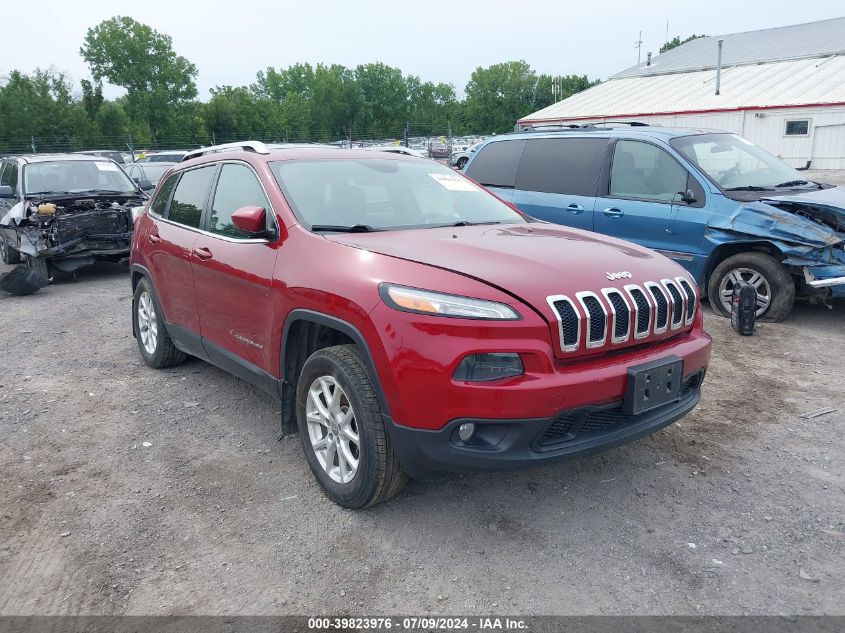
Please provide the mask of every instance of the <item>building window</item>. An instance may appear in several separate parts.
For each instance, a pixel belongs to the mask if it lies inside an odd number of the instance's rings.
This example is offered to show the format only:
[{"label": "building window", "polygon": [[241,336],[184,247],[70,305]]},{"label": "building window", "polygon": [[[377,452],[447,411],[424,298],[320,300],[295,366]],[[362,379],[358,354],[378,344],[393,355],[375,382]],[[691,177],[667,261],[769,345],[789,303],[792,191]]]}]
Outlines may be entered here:
[{"label": "building window", "polygon": [[801,120],[790,120],[786,121],[785,136],[808,136],[809,132],[810,121],[806,119]]}]

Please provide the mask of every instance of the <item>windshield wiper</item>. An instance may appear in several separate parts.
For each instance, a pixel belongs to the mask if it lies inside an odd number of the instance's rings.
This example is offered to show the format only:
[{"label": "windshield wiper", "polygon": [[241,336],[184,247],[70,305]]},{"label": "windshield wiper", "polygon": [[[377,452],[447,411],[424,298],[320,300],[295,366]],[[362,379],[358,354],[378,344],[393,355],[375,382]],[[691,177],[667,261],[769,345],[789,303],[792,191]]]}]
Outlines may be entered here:
[{"label": "windshield wiper", "polygon": [[463,220],[450,225],[454,227],[469,226],[486,225],[501,224],[501,221],[485,221],[473,222]]},{"label": "windshield wiper", "polygon": [[810,183],[806,180],[797,179],[799,180],[793,180],[778,184],[773,187],[777,188],[783,188],[797,186],[806,185]]},{"label": "windshield wiper", "polygon": [[727,188],[726,187],[725,191],[769,191],[773,189],[771,188],[758,186],[748,185],[747,186],[743,186]]},{"label": "windshield wiper", "polygon": [[311,231],[316,232],[336,232],[357,233],[374,232],[380,230],[368,225],[362,224],[356,224],[351,226],[339,225],[311,225]]}]

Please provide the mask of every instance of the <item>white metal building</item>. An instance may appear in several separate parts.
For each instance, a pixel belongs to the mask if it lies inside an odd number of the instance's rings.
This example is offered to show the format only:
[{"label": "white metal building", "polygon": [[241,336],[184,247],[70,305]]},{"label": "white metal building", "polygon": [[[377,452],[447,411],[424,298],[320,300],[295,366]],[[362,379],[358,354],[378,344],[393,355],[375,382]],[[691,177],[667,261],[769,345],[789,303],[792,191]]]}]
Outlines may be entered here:
[{"label": "white metal building", "polygon": [[[820,169],[845,169],[845,17],[773,29],[697,39],[612,76],[605,82],[520,119],[519,128],[545,123],[583,124],[615,120],[635,120],[654,125],[716,129],[737,133],[777,155],[793,166]],[[718,65],[718,43],[722,40],[721,68]]]}]

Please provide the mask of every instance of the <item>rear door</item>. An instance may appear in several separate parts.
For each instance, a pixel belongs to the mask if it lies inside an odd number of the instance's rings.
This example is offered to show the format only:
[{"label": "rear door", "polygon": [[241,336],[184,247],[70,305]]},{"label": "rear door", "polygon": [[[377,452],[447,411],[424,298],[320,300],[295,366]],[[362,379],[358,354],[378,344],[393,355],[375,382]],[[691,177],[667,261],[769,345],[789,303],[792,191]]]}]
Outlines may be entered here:
[{"label": "rear door", "polygon": [[507,201],[512,201],[517,172],[520,160],[526,141],[522,139],[509,139],[498,141],[493,141],[480,148],[471,159],[465,170],[466,175],[487,188],[500,198]]},{"label": "rear door", "polygon": [[150,208],[150,216],[154,222],[144,239],[148,263],[159,301],[168,323],[183,330],[175,330],[176,336],[190,336],[195,347],[199,342],[200,326],[195,291],[194,275],[191,264],[193,251],[199,235],[202,216],[217,166],[209,165],[173,174],[164,182]]},{"label": "rear door", "polygon": [[538,219],[587,230],[593,230],[593,212],[601,168],[608,142],[608,138],[583,138],[556,137],[528,139],[522,153],[515,184],[512,200],[522,211]]},{"label": "rear door", "polygon": [[[278,230],[274,213],[260,179],[249,164],[238,161],[222,162],[210,200],[209,210],[204,220],[203,231],[194,246],[192,258],[201,331],[206,352],[211,361],[240,376],[244,367],[240,360],[269,374],[278,375],[278,367],[271,367],[272,306],[269,299],[279,239],[249,238],[231,224],[231,215],[243,206],[258,206],[265,209],[269,228]],[[254,382],[255,375],[241,375],[247,380]]]}]

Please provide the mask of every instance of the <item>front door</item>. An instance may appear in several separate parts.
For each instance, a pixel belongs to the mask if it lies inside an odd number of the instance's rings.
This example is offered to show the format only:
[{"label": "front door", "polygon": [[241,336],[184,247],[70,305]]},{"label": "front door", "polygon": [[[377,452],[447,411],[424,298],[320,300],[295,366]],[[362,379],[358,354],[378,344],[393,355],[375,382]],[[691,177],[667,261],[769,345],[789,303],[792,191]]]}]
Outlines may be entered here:
[{"label": "front door", "polygon": [[689,252],[692,246],[683,242],[684,237],[675,232],[672,222],[680,207],[685,206],[681,200],[688,187],[688,172],[677,160],[661,147],[647,142],[628,140],[618,140],[614,146],[608,181],[602,185],[604,192],[596,201],[594,216],[594,228],[596,232],[627,240],[661,251]]},{"label": "front door", "polygon": [[255,367],[277,377],[279,369],[271,366],[272,306],[270,295],[279,239],[249,238],[231,224],[231,215],[242,206],[258,206],[266,209],[268,228],[277,227],[276,219],[260,181],[253,169],[245,163],[233,161],[221,165],[201,234],[194,246],[192,259],[203,344],[210,360],[238,374],[243,361],[254,367],[246,368],[251,374]]}]

